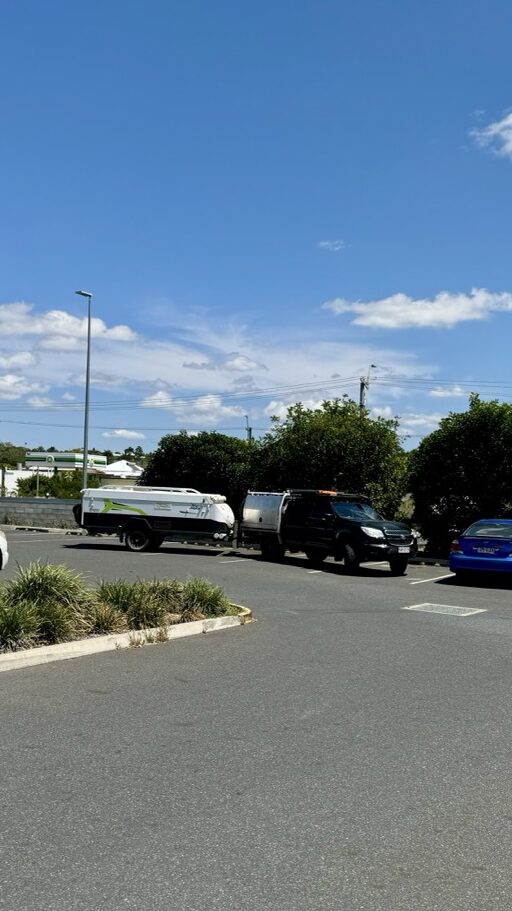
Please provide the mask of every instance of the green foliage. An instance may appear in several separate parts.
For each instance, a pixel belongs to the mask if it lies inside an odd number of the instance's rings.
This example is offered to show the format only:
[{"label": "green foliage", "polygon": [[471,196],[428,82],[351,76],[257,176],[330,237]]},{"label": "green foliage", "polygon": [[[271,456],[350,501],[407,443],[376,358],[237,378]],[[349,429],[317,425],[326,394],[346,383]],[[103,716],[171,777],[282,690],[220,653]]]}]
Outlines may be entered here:
[{"label": "green foliage", "polygon": [[14,603],[0,602],[0,651],[5,651],[29,648],[35,645],[40,631],[40,625],[37,613],[33,605],[24,601],[19,601]]},{"label": "green foliage", "polygon": [[228,599],[219,587],[202,578],[190,578],[184,583],[183,590],[183,612],[185,616],[206,617],[225,615],[230,612],[230,605]]},{"label": "green foliage", "polygon": [[[35,473],[29,478],[20,479],[17,484],[19,496],[28,497],[43,497],[47,496],[65,499],[80,499],[80,494],[83,479],[82,472],[78,470],[66,472],[56,470],[53,476],[48,476]],[[88,487],[93,488],[100,486],[100,480],[91,475],[88,479]]]},{"label": "green foliage", "polygon": [[12,606],[19,603],[25,603],[33,608],[37,616],[39,628],[38,636],[42,642],[51,643],[73,639],[85,635],[87,631],[87,624],[85,614],[91,603],[93,596],[80,574],[63,564],[54,565],[37,561],[19,569],[16,577],[5,584],[4,595],[6,605]]},{"label": "green foliage", "polygon": [[225,495],[231,506],[236,510],[250,485],[253,446],[244,440],[215,432],[202,432],[196,435],[189,435],[185,430],[176,434],[164,436],[161,440],[157,450],[150,458],[140,483],[146,485],[191,487],[206,493],[219,493]]},{"label": "green foliage", "polygon": [[397,420],[371,419],[368,413],[347,397],[331,401],[324,401],[320,408],[308,409],[299,403],[290,407],[284,420],[274,418],[271,430],[256,447],[258,454],[252,486],[258,488],[280,490],[287,487],[312,488],[331,488],[368,495],[374,506],[389,515],[393,514],[402,496],[406,460],[397,435]]},{"label": "green foliage", "polygon": [[128,581],[124,579],[116,579],[112,580],[102,580],[97,590],[98,599],[102,602],[115,608],[123,614],[127,614],[131,603],[134,583]]},{"label": "green foliage", "polygon": [[81,575],[63,565],[44,564],[37,562],[19,569],[16,577],[0,586],[0,651],[13,650],[128,629],[135,630],[160,629],[160,633],[155,634],[155,641],[163,641],[167,638],[166,625],[171,622],[182,622],[207,616],[236,613],[221,589],[202,579],[191,579],[184,583],[171,579],[138,580],[130,583],[122,579],[104,581],[94,590],[86,586]]},{"label": "green foliage", "polygon": [[130,605],[126,615],[128,624],[131,629],[142,629],[162,626],[166,622],[168,611],[164,602],[160,600],[157,594],[150,594],[144,585],[139,583],[134,583]]},{"label": "green foliage", "polygon": [[99,601],[95,601],[90,605],[85,614],[85,620],[90,634],[102,634],[118,632],[126,628],[126,619],[123,613],[114,606],[110,604]]},{"label": "green foliage", "polygon": [[38,609],[49,603],[63,604],[80,610],[91,602],[91,592],[85,583],[82,575],[64,564],[52,564],[37,561],[29,563],[26,567],[20,567],[16,576],[5,584],[5,597],[11,603],[18,601],[24,601],[32,603]]},{"label": "green foliage", "polygon": [[409,476],[409,488],[415,503],[414,520],[429,543],[429,549],[439,553],[447,553],[453,529],[462,530],[477,519],[512,515],[512,405],[495,401],[482,402],[478,395],[470,395],[468,411],[461,413],[452,413],[440,422],[439,428],[424,439],[410,457]]},{"label": "green foliage", "polygon": [[87,635],[88,625],[85,614],[80,611],[75,605],[49,601],[40,605],[37,610],[39,622],[39,636],[45,643],[52,644],[76,639]]},{"label": "green foliage", "polygon": [[26,451],[25,447],[20,447],[8,442],[0,442],[0,465],[9,468],[16,468],[19,463],[24,463],[25,459]]}]

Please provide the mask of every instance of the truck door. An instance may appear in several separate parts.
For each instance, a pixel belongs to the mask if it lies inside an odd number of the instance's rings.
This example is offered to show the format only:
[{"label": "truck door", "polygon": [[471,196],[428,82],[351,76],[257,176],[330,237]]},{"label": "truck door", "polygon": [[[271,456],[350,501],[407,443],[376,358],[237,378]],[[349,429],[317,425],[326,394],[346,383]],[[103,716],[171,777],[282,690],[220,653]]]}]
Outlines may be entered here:
[{"label": "truck door", "polygon": [[331,507],[330,499],[326,498],[319,498],[311,504],[307,520],[307,543],[313,546],[322,548],[332,553],[333,545],[335,519]]},{"label": "truck door", "polygon": [[291,498],[284,507],[281,528],[281,536],[285,545],[296,545],[303,546],[307,540],[307,521],[309,506],[307,502],[301,498]]}]

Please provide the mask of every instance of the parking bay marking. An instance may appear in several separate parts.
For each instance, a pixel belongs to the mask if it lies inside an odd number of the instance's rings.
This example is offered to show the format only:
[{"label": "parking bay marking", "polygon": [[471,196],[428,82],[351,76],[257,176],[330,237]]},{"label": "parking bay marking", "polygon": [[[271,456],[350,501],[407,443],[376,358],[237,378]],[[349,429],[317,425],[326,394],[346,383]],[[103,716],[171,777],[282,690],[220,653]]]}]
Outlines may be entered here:
[{"label": "parking bay marking", "polygon": [[427,579],[424,579],[411,582],[408,584],[413,585],[422,584],[426,582],[436,581],[452,577],[456,574],[453,573],[449,573],[441,576],[435,577],[431,577]]},{"label": "parking bay marking", "polygon": [[486,609],[470,608],[452,605],[428,603],[423,603],[405,607],[404,610],[418,611],[457,616],[467,616],[483,612],[486,612]]}]

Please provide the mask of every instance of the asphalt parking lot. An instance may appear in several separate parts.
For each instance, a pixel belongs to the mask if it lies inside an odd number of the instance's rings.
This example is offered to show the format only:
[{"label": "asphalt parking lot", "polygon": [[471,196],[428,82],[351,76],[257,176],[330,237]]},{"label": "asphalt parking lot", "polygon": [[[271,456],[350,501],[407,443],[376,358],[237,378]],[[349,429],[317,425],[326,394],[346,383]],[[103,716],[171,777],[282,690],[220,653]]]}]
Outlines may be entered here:
[{"label": "asphalt parking lot", "polygon": [[251,552],[166,546],[154,554],[130,554],[113,539],[8,530],[11,560],[3,579],[34,558],[70,564],[90,578],[205,576],[223,587],[231,599],[252,607],[257,621],[231,631],[0,674],[1,773],[3,812],[0,843],[3,858],[0,903],[8,911],[120,911],[215,911],[469,911],[508,911],[512,891],[511,856],[512,795],[510,790],[512,597],[510,586],[501,579],[466,587],[456,584],[444,567],[413,565],[405,577],[393,577],[385,565],[366,566],[354,577],[328,561],[320,572],[298,556],[279,564],[264,563]]}]

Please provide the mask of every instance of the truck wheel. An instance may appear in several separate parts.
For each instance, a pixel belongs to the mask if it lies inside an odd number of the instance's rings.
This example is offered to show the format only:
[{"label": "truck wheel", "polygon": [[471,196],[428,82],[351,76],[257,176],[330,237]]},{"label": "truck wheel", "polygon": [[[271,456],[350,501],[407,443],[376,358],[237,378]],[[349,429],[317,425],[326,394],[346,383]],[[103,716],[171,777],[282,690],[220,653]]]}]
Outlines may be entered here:
[{"label": "truck wheel", "polygon": [[150,549],[152,543],[152,539],[147,529],[141,527],[139,528],[133,528],[127,531],[124,536],[124,542],[127,549],[133,552],[142,552]]},{"label": "truck wheel", "polygon": [[390,570],[393,575],[401,575],[405,574],[407,569],[408,563],[408,556],[397,556],[393,557],[389,560]]},{"label": "truck wheel", "polygon": [[260,544],[261,555],[264,560],[278,562],[284,558],[284,547],[277,542],[269,541],[261,541]]},{"label": "truck wheel", "polygon": [[315,566],[319,566],[323,563],[327,556],[327,552],[320,549],[311,548],[305,550],[306,557],[311,564]]},{"label": "truck wheel", "polygon": [[354,573],[358,571],[359,567],[359,562],[355,551],[353,547],[349,544],[345,544],[343,548],[343,556],[344,564],[346,572],[350,573]]}]

